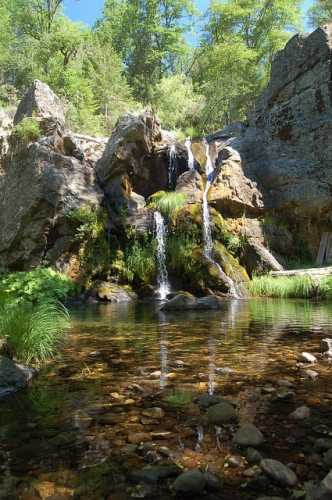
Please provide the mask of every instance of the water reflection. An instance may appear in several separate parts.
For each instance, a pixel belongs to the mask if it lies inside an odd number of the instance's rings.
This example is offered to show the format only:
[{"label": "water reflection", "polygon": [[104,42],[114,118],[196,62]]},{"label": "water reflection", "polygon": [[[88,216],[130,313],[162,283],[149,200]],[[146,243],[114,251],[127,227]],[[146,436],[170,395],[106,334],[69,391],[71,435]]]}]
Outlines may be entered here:
[{"label": "water reflection", "polygon": [[[4,477],[9,478],[3,498],[15,498],[15,489],[20,482],[28,491],[41,481],[46,473],[54,473],[57,479],[65,469],[75,476],[79,471],[101,463],[115,451],[124,449],[130,426],[142,426],[142,408],[161,405],[168,414],[156,427],[161,430],[165,420],[173,431],[182,413],[186,419],[193,408],[192,399],[204,393],[220,395],[235,398],[249,387],[260,387],[269,382],[288,377],[293,379],[297,377],[296,361],[300,352],[310,349],[317,355],[321,336],[311,333],[310,328],[314,324],[323,326],[326,335],[332,331],[331,305],[327,303],[286,300],[224,300],[219,311],[183,311],[168,313],[160,312],[158,303],[145,303],[103,304],[78,308],[71,311],[73,325],[69,346],[63,357],[45,368],[38,379],[27,389],[0,403],[0,464]],[[208,431],[213,451],[221,445],[221,429],[217,427],[209,430],[198,420],[194,425],[192,450],[201,454]],[[305,393],[317,397],[320,383],[324,391],[330,376],[328,362],[321,360],[319,379],[313,388],[307,386]],[[179,450],[189,446],[184,435],[176,434],[174,441]],[[76,491],[76,482],[72,487],[76,498],[89,499],[94,497]],[[228,366],[234,373],[230,374],[219,372],[215,368]],[[123,472],[121,459],[117,467]],[[174,363],[177,359],[183,361],[183,365]],[[202,372],[204,377],[199,379],[195,376]],[[151,375],[159,371],[160,375],[155,378]],[[147,428],[154,431],[152,423]]]}]

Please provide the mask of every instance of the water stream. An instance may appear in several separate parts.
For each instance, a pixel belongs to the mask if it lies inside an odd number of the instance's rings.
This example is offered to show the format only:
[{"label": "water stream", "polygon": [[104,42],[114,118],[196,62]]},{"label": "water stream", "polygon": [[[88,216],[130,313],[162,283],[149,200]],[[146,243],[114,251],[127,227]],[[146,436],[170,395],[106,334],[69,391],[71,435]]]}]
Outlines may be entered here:
[{"label": "water stream", "polygon": [[164,300],[171,290],[170,285],[168,278],[168,274],[166,266],[166,233],[165,222],[163,217],[157,210],[154,213],[155,228],[157,243],[157,262],[158,266],[157,285],[157,289],[156,294],[159,299]]},{"label": "water stream", "polygon": [[169,145],[168,152],[168,189],[172,191],[175,187],[178,176],[178,164],[175,144],[174,143]]},{"label": "water stream", "polygon": [[229,285],[229,295],[235,298],[239,298],[242,296],[237,291],[233,280],[228,276],[226,274],[221,267],[213,258],[213,244],[210,220],[210,214],[208,200],[208,193],[214,178],[214,171],[209,150],[209,144],[204,137],[205,152],[206,154],[206,183],[203,195],[202,205],[203,217],[204,252],[206,258],[210,260],[218,270],[221,279]]},{"label": "water stream", "polygon": [[188,166],[189,170],[194,170],[194,165],[195,161],[194,156],[191,149],[191,142],[190,137],[187,137],[185,140],[185,146],[187,150],[188,154]]}]

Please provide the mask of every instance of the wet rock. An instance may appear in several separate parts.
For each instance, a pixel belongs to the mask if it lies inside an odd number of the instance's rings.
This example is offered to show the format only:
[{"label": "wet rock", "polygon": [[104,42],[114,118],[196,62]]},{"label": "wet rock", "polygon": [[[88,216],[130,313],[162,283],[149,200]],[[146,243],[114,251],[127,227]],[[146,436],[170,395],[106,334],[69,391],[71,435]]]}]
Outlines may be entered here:
[{"label": "wet rock", "polygon": [[223,374],[231,374],[236,372],[232,369],[226,366],[222,367],[217,367],[215,370],[216,373]]},{"label": "wet rock", "polygon": [[319,451],[326,451],[332,448],[332,439],[326,438],[320,438],[315,441],[315,448]]},{"label": "wet rock", "polygon": [[132,433],[128,435],[128,441],[133,444],[138,445],[143,442],[148,442],[152,440],[149,434],[144,432],[135,432],[137,433]]},{"label": "wet rock", "polygon": [[295,393],[291,391],[288,392],[282,393],[281,393],[276,396],[276,398],[274,398],[271,400],[275,402],[282,401],[287,401],[292,399],[295,395]]},{"label": "wet rock", "polygon": [[307,352],[302,352],[300,355],[299,360],[300,362],[309,363],[316,363],[317,361],[316,357],[311,354]]},{"label": "wet rock", "polygon": [[176,476],[182,473],[182,469],[173,462],[166,462],[156,465],[152,465],[150,468],[150,465],[148,469],[145,463],[142,467],[143,468],[131,469],[128,474],[130,480],[134,482],[139,482],[143,480],[154,482],[159,480],[168,478]]},{"label": "wet rock", "polygon": [[265,491],[269,488],[270,484],[270,482],[269,478],[263,475],[259,475],[251,479],[249,483],[247,483],[246,488],[250,489],[251,490]]},{"label": "wet rock", "polygon": [[251,447],[248,447],[246,451],[246,458],[250,464],[259,464],[263,459],[263,457],[258,451]]},{"label": "wet rock", "polygon": [[306,369],[301,371],[301,376],[309,380],[313,380],[317,378],[318,377],[318,373],[315,371],[308,369]]},{"label": "wet rock", "polygon": [[113,425],[121,423],[125,421],[126,419],[124,415],[116,413],[110,413],[108,414],[102,415],[99,419],[99,423],[102,425]]},{"label": "wet rock", "polygon": [[214,474],[210,471],[205,471],[207,472],[204,472],[205,485],[205,489],[208,491],[218,491],[222,489],[223,485],[223,484],[220,478],[219,478]]},{"label": "wet rock", "polygon": [[331,357],[332,355],[332,339],[330,338],[324,338],[326,339],[322,339],[320,343],[320,352],[327,356]]},{"label": "wet rock", "polygon": [[287,488],[291,488],[295,487],[298,483],[298,479],[295,473],[291,469],[280,462],[276,460],[270,459],[264,459],[259,463],[260,467],[265,475],[278,484]]},{"label": "wet rock", "polygon": [[298,421],[306,419],[310,417],[310,412],[311,414],[310,408],[309,408],[306,406],[302,406],[297,408],[294,411],[288,415],[288,418]]},{"label": "wet rock", "polygon": [[130,293],[125,289],[119,285],[112,283],[104,281],[95,281],[84,294],[88,297],[94,294],[97,296],[98,300],[104,301],[115,302],[127,302],[137,298],[137,297],[134,293]]},{"label": "wet rock", "polygon": [[328,435],[332,435],[332,428],[324,424],[319,424],[315,426],[314,425],[313,429],[316,433],[321,434]]},{"label": "wet rock", "polygon": [[332,496],[332,470],[321,482],[319,485],[314,485],[310,483],[305,483],[304,485],[306,489],[306,493],[305,500],[331,500]]},{"label": "wet rock", "polygon": [[293,388],[291,387],[293,387],[293,383],[287,380],[281,379],[282,380],[278,380],[277,384],[281,387]]},{"label": "wet rock", "polygon": [[229,399],[217,396],[205,394],[200,397],[198,402],[201,409],[206,409],[210,407],[219,403],[226,403],[231,405],[236,408],[236,403]]},{"label": "wet rock", "polygon": [[210,295],[206,297],[200,298],[194,298],[196,297],[180,294],[171,299],[171,300],[163,304],[160,308],[160,310],[182,310],[205,309],[220,309],[220,304],[219,299],[214,295]]},{"label": "wet rock", "polygon": [[219,403],[213,406],[208,409],[207,414],[209,421],[216,425],[220,425],[228,423],[235,423],[237,420],[237,414],[233,406],[229,404],[225,403]]},{"label": "wet rock", "polygon": [[38,374],[38,370],[35,368],[21,363],[15,362],[10,359],[0,355],[0,398],[6,394],[17,390],[26,386],[29,381]]},{"label": "wet rock", "polygon": [[150,451],[144,456],[143,461],[145,462],[152,463],[156,463],[161,461],[162,459],[161,455],[158,454],[158,453],[151,451]]},{"label": "wet rock", "polygon": [[260,431],[251,423],[246,423],[241,426],[234,436],[233,441],[236,445],[246,447],[253,447],[261,445],[265,441],[264,437]]},{"label": "wet rock", "polygon": [[182,368],[186,365],[185,364],[182,360],[176,360],[168,364],[171,366],[174,367]]},{"label": "wet rock", "polygon": [[150,407],[152,408],[148,408],[142,411],[142,415],[143,415],[150,418],[158,419],[162,419],[164,416],[164,411],[162,408],[156,407]]},{"label": "wet rock", "polygon": [[205,480],[204,476],[200,471],[196,470],[191,470],[193,471],[188,471],[178,476],[172,486],[172,491],[175,493],[183,494],[200,493],[204,488],[205,484]]},{"label": "wet rock", "polygon": [[323,463],[324,467],[328,469],[332,468],[332,448],[330,448],[324,455],[323,459]]},{"label": "wet rock", "polygon": [[229,456],[226,461],[229,467],[239,467],[243,464],[243,460],[242,457],[231,455],[233,456]]},{"label": "wet rock", "polygon": [[158,370],[153,372],[149,375],[150,378],[154,378],[156,379],[161,377],[161,371]]}]

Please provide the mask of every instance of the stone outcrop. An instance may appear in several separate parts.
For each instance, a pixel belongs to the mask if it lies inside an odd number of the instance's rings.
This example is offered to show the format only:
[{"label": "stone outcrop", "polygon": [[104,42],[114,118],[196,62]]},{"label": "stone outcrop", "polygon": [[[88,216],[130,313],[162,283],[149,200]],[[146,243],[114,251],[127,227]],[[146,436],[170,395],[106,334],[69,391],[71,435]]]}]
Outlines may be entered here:
[{"label": "stone outcrop", "polygon": [[[41,82],[35,81],[24,97],[15,116],[16,123],[24,117],[34,115],[39,125],[42,135],[38,140],[21,145],[15,138],[10,138],[9,149],[2,159],[3,171],[1,186],[0,213],[0,265],[11,270],[21,270],[33,268],[46,260],[63,272],[67,272],[74,258],[72,250],[75,243],[73,239],[76,229],[67,217],[70,212],[89,203],[96,206],[101,203],[103,194],[94,180],[94,172],[90,165],[84,160],[82,151],[75,141],[74,137],[64,119],[63,108],[51,90]],[[59,113],[60,117],[52,115],[53,111]]]},{"label": "stone outcrop", "polygon": [[0,399],[4,396],[9,393],[14,392],[26,386],[30,380],[38,374],[38,370],[35,368],[21,363],[15,362],[10,359],[0,355]]}]

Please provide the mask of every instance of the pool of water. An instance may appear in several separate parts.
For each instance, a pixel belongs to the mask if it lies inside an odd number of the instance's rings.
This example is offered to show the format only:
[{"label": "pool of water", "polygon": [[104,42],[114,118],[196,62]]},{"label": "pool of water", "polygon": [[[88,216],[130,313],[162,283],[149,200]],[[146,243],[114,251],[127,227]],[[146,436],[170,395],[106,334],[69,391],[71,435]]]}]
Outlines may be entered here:
[{"label": "pool of water", "polygon": [[[312,428],[290,423],[286,415],[302,404],[310,406],[314,422],[331,425],[332,391],[330,377],[332,364],[318,352],[321,339],[332,335],[332,311],[330,303],[290,300],[224,300],[219,311],[195,311],[161,312],[159,302],[88,305],[70,309],[72,327],[68,346],[62,358],[48,364],[28,388],[0,402],[0,475],[1,499],[40,500],[93,499],[173,498],[169,488],[175,478],[153,481],[133,478],[132,471],[153,469],[154,465],[145,461],[146,452],[165,446],[173,452],[173,460],[183,469],[209,467],[225,484],[220,492],[207,493],[204,498],[256,499],[261,492],[245,487],[251,478],[244,473],[251,465],[242,458],[244,451],[235,449],[231,440],[234,428],[217,429],[207,421],[206,413],[196,402],[204,394],[224,396],[237,403],[239,422],[252,421],[262,431],[266,440],[261,450],[262,456],[293,464],[293,469],[303,464],[299,490],[305,480],[318,480],[326,474],[317,463],[310,464],[306,461],[314,452],[315,435]],[[304,351],[312,353],[319,361],[312,368],[319,374],[315,380],[306,380],[297,366],[299,355]],[[293,383],[295,396],[290,400],[275,402],[280,378]],[[149,445],[144,450],[132,443],[132,436],[140,432],[149,436]],[[279,490],[273,484],[266,493],[292,498],[293,492]],[[229,467],[229,456],[237,457],[239,466]]]}]

